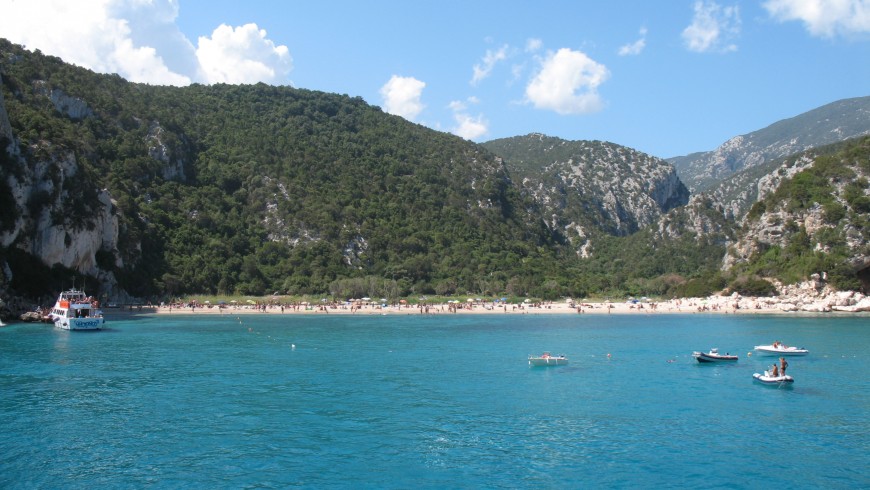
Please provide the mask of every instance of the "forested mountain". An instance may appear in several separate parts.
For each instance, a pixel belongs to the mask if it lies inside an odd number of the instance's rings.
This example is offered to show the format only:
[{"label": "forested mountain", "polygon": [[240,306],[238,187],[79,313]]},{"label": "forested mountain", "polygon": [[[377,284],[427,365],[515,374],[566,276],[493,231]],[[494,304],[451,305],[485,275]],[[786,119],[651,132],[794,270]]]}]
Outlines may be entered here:
[{"label": "forested mountain", "polygon": [[[556,268],[560,237],[551,233],[511,181],[500,160],[479,146],[387,114],[357,98],[284,87],[214,85],[179,88],[139,85],[72,66],[4,42],[0,47],[5,127],[0,195],[4,195],[0,242],[11,258],[21,253],[95,277],[137,296],[191,292],[292,293],[327,293],[336,279],[372,276],[391,280],[394,288],[406,292],[481,290],[480,278],[485,277],[502,290],[508,282],[526,290]],[[20,259],[8,261],[18,285],[35,274],[16,269]]]},{"label": "forested mountain", "polygon": [[870,134],[870,96],[837,101],[785,120],[778,121],[760,130],[732,138],[713,151],[696,153],[667,159],[676,169],[683,182],[695,193],[705,191],[737,172],[747,169],[812,148],[827,145],[858,136]]},{"label": "forested mountain", "polygon": [[[432,294],[514,295],[540,297],[708,294],[726,287],[741,290],[746,274],[782,278],[831,270],[841,285],[853,286],[867,252],[856,241],[867,237],[865,142],[795,156],[742,185],[767,184],[754,196],[765,201],[750,217],[775,216],[799,231],[817,205],[836,233],[804,226],[815,244],[797,272],[778,261],[766,268],[753,265],[774,247],[791,250],[788,243],[751,242],[764,231],[742,223],[723,192],[691,196],[667,162],[612,143],[563,140],[535,134],[477,144],[409,122],[350,96],[268,85],[161,87],[130,83],[115,75],[100,75],[0,40],[0,298],[11,291],[32,298],[76,284],[108,299],[162,298],[183,294],[275,294],[391,297]],[[842,154],[843,170],[822,160],[823,176],[837,175],[844,183],[833,188],[816,187],[785,212],[805,213],[792,221],[774,205],[779,185],[802,192],[803,171],[812,172],[819,157]],[[748,192],[739,206],[746,210],[757,199]],[[729,246],[733,269],[721,268]]]}]

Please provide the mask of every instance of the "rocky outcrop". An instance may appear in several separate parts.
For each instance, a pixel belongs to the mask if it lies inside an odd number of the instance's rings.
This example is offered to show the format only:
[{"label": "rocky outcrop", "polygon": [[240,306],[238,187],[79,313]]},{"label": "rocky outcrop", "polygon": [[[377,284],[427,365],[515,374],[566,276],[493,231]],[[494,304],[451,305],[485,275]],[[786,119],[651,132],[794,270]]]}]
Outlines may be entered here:
[{"label": "rocky outcrop", "polygon": [[[775,193],[785,181],[798,177],[801,172],[806,172],[801,182],[823,179],[822,173],[812,171],[819,157],[815,157],[809,152],[797,156],[758,180],[757,191],[761,212],[750,213],[743,222],[743,227],[737,240],[732,243],[721,267],[726,270],[772,247],[785,249],[795,240],[806,240],[816,253],[830,253],[833,246],[848,251],[849,261],[856,271],[866,267],[868,260],[868,234],[864,223],[867,215],[862,202],[870,196],[870,189],[866,189],[866,183],[870,178],[866,164],[866,157],[855,156],[861,153],[855,149],[867,146],[867,137],[832,147],[844,147],[846,151],[824,156],[826,171],[834,174],[832,161],[838,161],[836,174],[844,177],[825,179],[827,196],[804,197],[798,201],[791,193],[809,193],[808,184],[793,185],[791,191],[781,196]],[[855,182],[864,182],[863,197],[850,196],[863,187]],[[841,214],[829,213],[829,209],[840,210]],[[818,201],[827,202],[828,207],[823,205]]]},{"label": "rocky outcrop", "polygon": [[797,173],[813,165],[814,159],[808,152],[804,152],[784,159],[778,159],[770,161],[755,167],[738,172],[722,180],[715,186],[706,190],[702,194],[708,196],[722,208],[723,216],[740,223],[755,202],[774,192],[783,181],[792,177]]},{"label": "rocky outcrop", "polygon": [[594,231],[617,235],[627,235],[656,222],[664,213],[689,201],[689,192],[680,180],[673,167],[662,160],[632,149],[611,143],[596,141],[568,141],[539,134],[531,134],[526,136],[491,141],[483,145],[503,158],[511,174],[521,177],[523,190],[537,203],[549,219],[548,224],[566,235],[577,248],[579,255],[586,256],[589,245],[587,238]]},{"label": "rocky outcrop", "polygon": [[[8,116],[2,91],[0,91],[0,141],[4,141],[10,144],[13,140],[13,134],[11,125]],[[0,87],[3,84],[2,75],[0,75]],[[0,151],[5,151],[7,148],[0,148]]]},{"label": "rocky outcrop", "polygon": [[703,298],[690,298],[676,301],[679,303],[713,311],[774,312],[803,313],[820,313],[843,312],[851,313],[870,312],[870,296],[854,291],[838,291],[831,288],[822,275],[814,274],[810,280],[798,284],[784,285],[777,281],[771,281],[776,286],[777,295],[768,297],[747,297],[737,293],[713,295]]},{"label": "rocky outcrop", "polygon": [[726,218],[726,214],[718,203],[708,196],[702,194],[692,196],[688,204],[682,207],[675,209],[664,215],[658,221],[654,233],[657,238],[663,240],[671,240],[680,238],[686,235],[692,235],[698,240],[713,240],[723,246],[734,239],[734,223]]},{"label": "rocky outcrop", "polygon": [[153,121],[150,126],[145,140],[148,148],[148,155],[152,158],[163,163],[161,175],[165,180],[186,181],[184,158],[176,153],[167,141],[171,135],[165,131],[158,121]]},{"label": "rocky outcrop", "polygon": [[13,246],[39,258],[49,267],[57,264],[97,278],[103,283],[105,290],[117,290],[117,282],[113,274],[100,268],[96,257],[98,252],[105,251],[115,257],[115,265],[122,268],[123,262],[118,251],[119,223],[114,204],[107,190],[94,190],[94,183],[82,173],[75,153],[55,148],[43,141],[41,148],[33,148],[28,153],[31,159],[28,164],[23,157],[13,158],[19,167],[7,173],[6,181],[16,207],[20,210],[14,225],[0,232],[0,246],[7,247]]},{"label": "rocky outcrop", "polygon": [[38,81],[34,83],[34,91],[49,98],[57,111],[71,119],[80,120],[93,116],[93,112],[85,101],[81,98],[68,96],[63,90],[57,88],[53,88],[45,81]]},{"label": "rocky outcrop", "polygon": [[706,191],[727,177],[744,169],[755,167],[775,159],[785,157],[802,151],[870,133],[870,96],[841,100],[818,108],[792,118],[780,121],[760,130],[732,138],[713,151],[697,153],[685,156],[668,158],[668,162],[675,166],[681,178],[694,193]]},{"label": "rocky outcrop", "polygon": [[745,299],[744,304],[749,307],[750,302],[754,304],[761,301],[768,307],[786,312],[830,312],[834,311],[853,312],[870,311],[870,297],[855,291],[838,291],[831,288],[826,282],[823,274],[814,274],[810,280],[798,284],[786,285],[776,282],[778,296],[771,298],[759,298]]}]

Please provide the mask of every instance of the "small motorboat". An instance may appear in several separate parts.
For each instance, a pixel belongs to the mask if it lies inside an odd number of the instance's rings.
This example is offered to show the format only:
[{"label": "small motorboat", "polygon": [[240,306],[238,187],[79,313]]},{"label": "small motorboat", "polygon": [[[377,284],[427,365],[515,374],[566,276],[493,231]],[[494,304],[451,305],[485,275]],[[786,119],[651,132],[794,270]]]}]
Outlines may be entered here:
[{"label": "small motorboat", "polygon": [[717,348],[713,348],[708,352],[693,352],[693,357],[700,363],[728,362],[738,361],[738,356],[727,353],[725,354],[720,354]]},{"label": "small motorboat", "polygon": [[761,383],[767,385],[784,387],[787,386],[792,386],[794,379],[788,375],[784,375],[772,376],[769,371],[765,371],[763,374],[759,373],[754,373],[752,378]]},{"label": "small motorboat", "polygon": [[529,365],[534,367],[537,366],[556,366],[568,364],[568,358],[563,355],[553,356],[549,352],[545,352],[540,356],[529,356],[528,361]]},{"label": "small motorboat", "polygon": [[768,345],[758,345],[753,348],[761,355],[782,356],[801,356],[806,355],[810,352],[806,349],[796,347],[786,346],[778,342]]}]

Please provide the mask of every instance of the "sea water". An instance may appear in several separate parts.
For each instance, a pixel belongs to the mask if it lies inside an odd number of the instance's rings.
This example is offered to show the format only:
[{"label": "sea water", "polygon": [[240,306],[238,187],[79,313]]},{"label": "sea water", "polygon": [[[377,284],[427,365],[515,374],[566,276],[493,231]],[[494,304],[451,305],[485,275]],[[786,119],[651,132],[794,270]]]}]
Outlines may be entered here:
[{"label": "sea water", "polygon": [[[111,320],[101,332],[69,332],[42,325],[20,324],[0,328],[0,488],[596,488],[659,487],[754,488],[870,488],[870,320],[867,316],[601,315],[495,315],[374,316],[228,315],[160,316]],[[810,356],[789,358],[794,387],[783,389],[756,384],[751,374],[764,371],[776,359],[749,355],[754,345],[776,341],[810,349]],[[735,364],[700,365],[691,356],[692,351],[714,348],[741,356]],[[546,351],[570,357],[568,366],[529,368],[526,357]]]}]

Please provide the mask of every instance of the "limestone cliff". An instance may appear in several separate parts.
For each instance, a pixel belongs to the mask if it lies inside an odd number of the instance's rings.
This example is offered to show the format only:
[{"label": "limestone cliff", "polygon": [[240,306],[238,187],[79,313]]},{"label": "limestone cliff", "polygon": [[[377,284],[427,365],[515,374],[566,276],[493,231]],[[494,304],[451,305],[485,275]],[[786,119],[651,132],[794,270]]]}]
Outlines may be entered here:
[{"label": "limestone cliff", "polygon": [[543,209],[551,227],[565,233],[582,255],[587,247],[587,238],[598,231],[623,237],[656,222],[666,211],[688,203],[689,192],[680,180],[673,167],[665,161],[617,144],[595,141],[568,141],[539,134],[531,134],[526,136],[494,140],[483,145],[505,159],[506,164],[512,173],[521,179],[523,187]]},{"label": "limestone cliff", "polygon": [[[101,283],[102,293],[113,298],[125,297],[109,267],[123,267],[124,262],[118,250],[119,234],[119,221],[115,205],[108,191],[99,187],[97,178],[83,168],[76,151],[44,139],[23,141],[17,137],[9,120],[5,99],[0,91],[0,131],[4,165],[0,187],[5,191],[4,205],[12,211],[3,215],[11,222],[4,222],[0,234],[0,247],[17,249],[39,258],[48,266],[60,265],[96,279]],[[44,82],[33,84],[33,92],[47,98],[62,116],[72,119],[82,119],[94,115],[85,101],[68,95]],[[3,282],[8,283],[12,278],[11,268],[4,264]],[[114,262],[101,265],[96,257],[102,252]],[[54,285],[59,289],[65,285]]]},{"label": "limestone cliff", "polygon": [[[15,206],[19,213],[13,227],[0,231],[0,246],[17,248],[40,258],[47,266],[57,264],[100,279],[103,283],[106,291],[115,291],[117,283],[112,273],[101,269],[96,259],[98,251],[105,251],[115,257],[117,266],[124,266],[117,249],[119,234],[119,223],[111,197],[105,189],[97,191],[94,187],[95,183],[82,172],[74,153],[53,148],[46,142],[43,147],[28,147],[28,156],[39,154],[46,156],[27,165],[22,157],[9,156],[9,160],[18,163],[18,167],[7,174],[6,182]],[[82,199],[86,195],[94,200]]]},{"label": "limestone cliff", "polygon": [[774,249],[781,252],[771,256],[768,260],[791,262],[815,260],[824,266],[826,256],[842,257],[848,267],[862,277],[870,263],[870,230],[866,225],[870,208],[870,138],[865,137],[832,146],[828,149],[813,150],[792,157],[774,171],[758,180],[758,200],[746,217],[736,240],[729,248],[721,268],[728,269],[738,264],[757,259],[769,250]]},{"label": "limestone cliff", "polygon": [[697,153],[685,156],[668,158],[668,162],[676,167],[680,177],[693,192],[705,191],[736,172],[758,166],[775,159],[785,157],[812,148],[822,146],[858,136],[870,134],[870,97],[861,97],[834,102],[789,119],[779,121],[763,129],[731,138],[714,151]]},{"label": "limestone cliff", "polygon": [[[4,141],[8,143],[12,142],[14,137],[6,108],[2,91],[0,91],[0,141]],[[0,150],[7,151],[12,151],[11,149],[5,148],[0,148]],[[0,87],[3,83],[2,76],[0,73]]]}]

